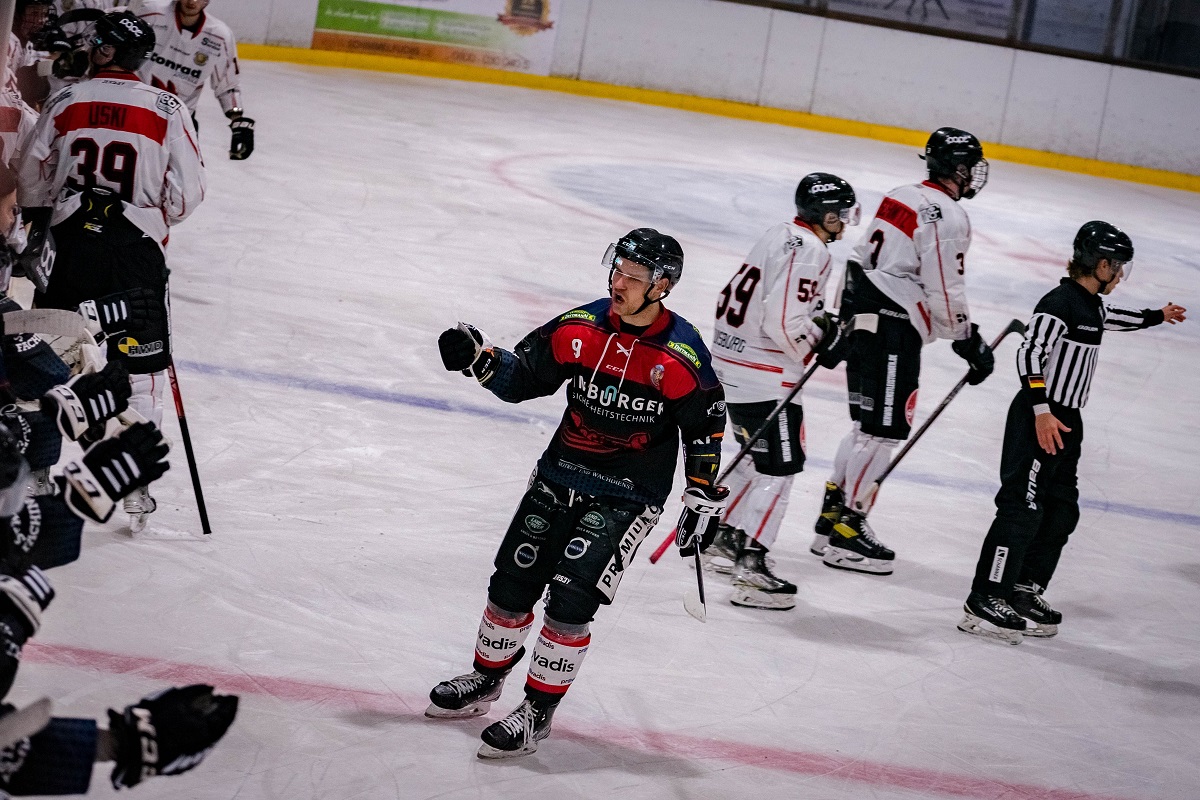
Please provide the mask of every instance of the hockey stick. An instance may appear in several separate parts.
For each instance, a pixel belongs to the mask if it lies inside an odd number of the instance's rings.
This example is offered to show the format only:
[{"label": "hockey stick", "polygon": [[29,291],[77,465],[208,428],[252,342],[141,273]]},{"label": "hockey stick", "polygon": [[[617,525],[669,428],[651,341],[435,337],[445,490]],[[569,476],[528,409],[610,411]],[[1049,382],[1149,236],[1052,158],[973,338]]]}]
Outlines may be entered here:
[{"label": "hockey stick", "polygon": [[704,588],[703,571],[698,546],[694,551],[697,588],[697,592],[694,596],[690,591],[685,595],[684,602],[685,610],[694,618],[703,623],[706,622],[706,606]]},{"label": "hockey stick", "polygon": [[77,312],[59,309],[44,309],[11,311],[3,314],[3,331],[5,335],[28,334],[41,334],[55,336],[62,336],[78,339],[84,338],[88,333],[83,319]]},{"label": "hockey stick", "polygon": [[[967,383],[968,374],[963,376],[904,446],[879,478],[870,485],[862,500],[855,501],[855,509],[860,512],[870,507],[883,482],[902,460],[936,419]],[[1011,333],[1025,333],[1026,326],[1019,319],[1013,319],[990,345],[993,351]]]},{"label": "hockey stick", "polygon": [[[761,426],[746,442],[718,477],[716,483],[721,484],[761,438],[795,396],[820,366],[814,362],[784,398],[780,400]],[[649,558],[651,564],[657,563],[675,538],[677,531],[674,528]],[[865,327],[856,315],[844,329],[843,335],[849,336],[856,326]]]},{"label": "hockey stick", "polygon": [[44,697],[25,707],[14,711],[0,719],[0,749],[6,748],[22,739],[35,735],[48,725],[51,719],[51,702],[49,698]]},{"label": "hockey stick", "polygon": [[168,373],[189,468],[192,483],[197,501],[199,515],[204,536],[211,535],[212,531],[209,522],[196,462],[188,427],[174,363],[172,358],[168,365]]}]

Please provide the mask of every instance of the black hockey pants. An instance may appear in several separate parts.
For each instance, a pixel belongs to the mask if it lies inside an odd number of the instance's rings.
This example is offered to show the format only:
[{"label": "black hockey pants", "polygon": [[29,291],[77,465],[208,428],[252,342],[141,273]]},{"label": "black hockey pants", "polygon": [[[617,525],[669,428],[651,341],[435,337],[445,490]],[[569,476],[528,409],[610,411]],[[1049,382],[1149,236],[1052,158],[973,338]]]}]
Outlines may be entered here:
[{"label": "black hockey pants", "polygon": [[1071,431],[1062,433],[1063,447],[1054,455],[1047,454],[1037,442],[1032,405],[1024,392],[1019,392],[1010,405],[1005,429],[1000,470],[1002,485],[995,499],[998,512],[983,544],[972,587],[973,591],[1010,600],[1014,584],[1033,582],[1045,588],[1053,576],[1063,549],[1079,520],[1077,470],[1083,435],[1082,420],[1078,409],[1067,408],[1051,403],[1051,412]]}]

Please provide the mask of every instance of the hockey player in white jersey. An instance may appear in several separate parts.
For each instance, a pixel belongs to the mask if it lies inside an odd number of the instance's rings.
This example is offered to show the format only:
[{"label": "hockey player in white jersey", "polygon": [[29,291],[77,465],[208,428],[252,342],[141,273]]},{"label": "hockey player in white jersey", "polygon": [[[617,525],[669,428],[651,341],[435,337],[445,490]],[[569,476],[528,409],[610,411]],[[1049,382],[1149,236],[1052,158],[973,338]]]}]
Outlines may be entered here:
[{"label": "hockey player in white jersey", "polygon": [[[48,225],[57,244],[57,256],[47,287],[34,296],[39,307],[74,309],[84,300],[134,288],[150,289],[167,300],[166,246],[170,227],[187,218],[205,197],[205,175],[194,128],[182,102],[171,93],[143,84],[134,72],[153,49],[153,30],[130,12],[113,12],[97,21],[90,80],[64,88],[49,98],[34,132],[17,161],[20,178],[20,202],[34,226],[27,251],[44,246]],[[161,425],[165,371],[170,362],[169,316],[162,324],[139,335],[110,338],[107,357],[125,361],[134,387],[130,407],[157,425]],[[154,508],[154,501],[144,490],[126,499],[136,528]]]},{"label": "hockey player in white jersey", "polygon": [[843,318],[858,317],[846,361],[850,411],[855,426],[839,445],[811,550],[830,567],[875,574],[892,574],[895,553],[875,539],[866,519],[871,501],[867,493],[889,465],[894,447],[909,435],[917,398],[921,347],[938,339],[950,339],[955,352],[969,362],[969,384],[976,385],[993,372],[994,356],[970,320],[965,288],[965,261],[971,238],[970,221],[958,201],[974,197],[987,182],[988,165],[977,137],[963,130],[944,126],[930,135],[924,153],[929,179],[919,184],[902,186],[886,194],[863,240],[849,260],[841,310]]},{"label": "hockey player in white jersey", "polygon": [[[833,266],[826,244],[841,238],[847,226],[858,224],[861,212],[851,185],[836,175],[817,171],[802,178],[795,193],[796,215],[792,221],[773,226],[758,241],[735,276],[723,290],[718,301],[713,342],[714,368],[725,387],[727,407],[737,440],[743,445],[761,426],[799,378],[805,366],[815,355],[823,366],[836,367],[845,348],[836,346],[843,338],[835,321],[824,310],[825,289]],[[720,572],[732,561],[733,604],[748,607],[787,609],[795,606],[796,585],[774,574],[766,558],[778,535],[796,473],[802,470],[805,458],[803,411],[798,396],[781,411],[776,422],[750,451],[752,458],[741,461],[728,478],[731,499],[714,543],[708,550],[710,567]]]},{"label": "hockey player in white jersey", "polygon": [[195,122],[196,108],[205,83],[209,82],[222,109],[229,120],[232,133],[230,158],[236,160],[248,159],[254,148],[254,120],[243,114],[235,37],[226,23],[205,13],[210,0],[174,0],[166,3],[145,2],[138,14],[153,28],[156,38],[155,51],[139,71],[141,77],[153,85],[176,94],[187,106]]}]

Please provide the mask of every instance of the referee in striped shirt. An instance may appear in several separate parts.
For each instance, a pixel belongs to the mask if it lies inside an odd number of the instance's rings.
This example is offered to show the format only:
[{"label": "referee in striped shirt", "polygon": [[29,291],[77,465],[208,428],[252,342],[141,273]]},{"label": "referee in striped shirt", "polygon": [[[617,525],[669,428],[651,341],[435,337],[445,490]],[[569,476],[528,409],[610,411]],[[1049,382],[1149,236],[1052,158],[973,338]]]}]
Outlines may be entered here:
[{"label": "referee in striped shirt", "polygon": [[1086,405],[1104,331],[1131,331],[1185,320],[1186,308],[1170,303],[1158,310],[1131,311],[1106,305],[1103,300],[1131,270],[1134,248],[1128,235],[1108,222],[1092,221],[1084,224],[1076,235],[1067,277],[1037,304],[1017,356],[1017,369],[1022,387],[1010,405],[1005,430],[1000,471],[1002,485],[996,497],[997,513],[982,548],[960,630],[1017,644],[1026,636],[1053,637],[1062,618],[1041,596],[1053,575],[1062,551],[1079,519],[1077,469],[1083,435],[1081,408]]}]

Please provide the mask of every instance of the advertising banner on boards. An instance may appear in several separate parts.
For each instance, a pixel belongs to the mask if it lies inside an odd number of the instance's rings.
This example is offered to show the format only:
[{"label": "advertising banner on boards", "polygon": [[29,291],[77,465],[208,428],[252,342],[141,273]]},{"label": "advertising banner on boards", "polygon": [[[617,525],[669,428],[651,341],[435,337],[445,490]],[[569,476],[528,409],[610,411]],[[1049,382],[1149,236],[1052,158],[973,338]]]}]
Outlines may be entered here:
[{"label": "advertising banner on boards", "polygon": [[554,46],[554,13],[560,0],[320,0],[312,43],[314,49],[356,52],[479,66],[538,74],[549,74]]}]

